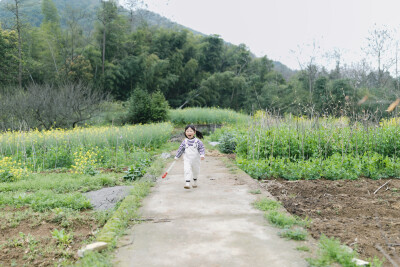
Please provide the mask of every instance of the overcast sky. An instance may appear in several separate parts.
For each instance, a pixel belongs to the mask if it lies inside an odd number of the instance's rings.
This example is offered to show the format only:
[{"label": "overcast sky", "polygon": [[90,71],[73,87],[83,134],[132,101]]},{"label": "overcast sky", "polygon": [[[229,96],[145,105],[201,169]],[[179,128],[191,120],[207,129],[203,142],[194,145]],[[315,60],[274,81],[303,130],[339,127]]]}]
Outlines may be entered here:
[{"label": "overcast sky", "polygon": [[267,55],[268,58],[280,61],[289,67],[295,69],[299,69],[299,58],[302,62],[311,56],[311,44],[315,43],[321,48],[314,50],[319,59],[320,63],[329,66],[322,56],[327,52],[339,49],[342,55],[342,61],[349,64],[360,60],[363,54],[361,47],[365,46],[369,30],[373,29],[374,25],[399,28],[400,24],[400,0],[395,0],[145,0],[148,9],[166,17],[178,23],[205,34],[218,34],[225,40],[234,44],[244,43],[257,56]]}]

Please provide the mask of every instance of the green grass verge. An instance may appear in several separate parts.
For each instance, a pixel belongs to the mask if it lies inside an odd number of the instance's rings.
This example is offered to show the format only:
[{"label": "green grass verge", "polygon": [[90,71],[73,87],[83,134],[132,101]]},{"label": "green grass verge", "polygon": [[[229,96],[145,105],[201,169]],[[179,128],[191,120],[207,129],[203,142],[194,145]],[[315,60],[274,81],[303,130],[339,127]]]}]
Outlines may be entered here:
[{"label": "green grass verge", "polygon": [[97,241],[106,242],[112,244],[116,241],[116,237],[121,234],[121,232],[125,230],[130,220],[139,217],[137,211],[141,205],[141,201],[150,191],[152,183],[148,182],[139,182],[135,183],[130,195],[125,198],[122,202],[119,207],[114,214],[108,221],[104,226],[98,235],[96,239]]},{"label": "green grass verge", "polygon": [[38,173],[36,174],[32,174],[25,179],[13,182],[5,183],[0,183],[0,192],[28,191],[33,192],[43,190],[51,190],[56,193],[66,193],[79,191],[80,192],[85,192],[100,189],[104,187],[108,187],[125,184],[121,178],[122,174],[110,173],[101,173],[94,176],[82,174],[70,173],[50,173],[46,174]]},{"label": "green grass verge", "polygon": [[82,267],[86,267],[90,266],[99,267],[110,267],[112,266],[110,254],[104,254],[97,252],[89,252],[85,254],[86,255],[73,266]]},{"label": "green grass verge", "polygon": [[300,246],[296,247],[296,250],[306,252],[310,252],[311,251],[309,247],[305,246]]},{"label": "green grass verge", "polygon": [[300,226],[305,226],[309,225],[307,220],[302,220],[298,218],[294,217],[290,215],[287,215],[281,212],[274,210],[276,211],[272,211],[267,214],[266,213],[266,217],[270,223],[280,228],[289,228],[295,225]]},{"label": "green grass verge", "polygon": [[307,231],[301,228],[296,228],[294,229],[287,229],[280,233],[279,235],[282,237],[293,240],[299,241],[303,241],[307,239]]},{"label": "green grass verge", "polygon": [[280,208],[281,208],[281,204],[277,201],[269,199],[263,198],[253,203],[254,207],[260,210],[265,211],[274,211]]}]

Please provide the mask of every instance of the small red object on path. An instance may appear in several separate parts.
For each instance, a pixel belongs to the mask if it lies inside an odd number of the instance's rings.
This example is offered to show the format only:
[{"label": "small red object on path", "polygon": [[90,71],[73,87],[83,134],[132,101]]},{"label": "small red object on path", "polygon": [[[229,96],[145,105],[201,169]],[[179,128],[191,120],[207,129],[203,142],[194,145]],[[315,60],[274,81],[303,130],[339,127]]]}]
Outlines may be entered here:
[{"label": "small red object on path", "polygon": [[176,161],[177,160],[174,160],[167,170],[162,176],[163,180],[167,175],[170,170],[171,170],[174,165]]}]

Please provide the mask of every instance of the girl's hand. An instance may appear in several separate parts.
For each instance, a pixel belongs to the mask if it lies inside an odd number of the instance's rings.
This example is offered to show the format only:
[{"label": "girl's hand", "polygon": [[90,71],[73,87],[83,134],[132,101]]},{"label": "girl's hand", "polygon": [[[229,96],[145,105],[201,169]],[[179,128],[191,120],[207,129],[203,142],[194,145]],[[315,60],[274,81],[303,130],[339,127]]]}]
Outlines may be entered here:
[{"label": "girl's hand", "polygon": [[205,158],[206,157],[201,157],[201,160],[204,160]]}]

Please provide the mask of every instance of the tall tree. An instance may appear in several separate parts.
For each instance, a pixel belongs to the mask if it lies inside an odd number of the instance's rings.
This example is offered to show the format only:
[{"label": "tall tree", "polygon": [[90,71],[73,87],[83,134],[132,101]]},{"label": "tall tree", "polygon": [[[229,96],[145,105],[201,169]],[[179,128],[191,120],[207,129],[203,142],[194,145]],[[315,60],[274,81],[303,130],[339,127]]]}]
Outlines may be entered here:
[{"label": "tall tree", "polygon": [[364,48],[367,54],[373,57],[376,62],[377,70],[377,82],[379,87],[384,86],[386,82],[383,78],[385,72],[389,71],[389,69],[393,64],[393,60],[390,54],[391,50],[392,37],[389,29],[385,28],[376,28],[370,31],[369,30],[369,35],[367,38],[368,43],[366,48]]},{"label": "tall tree", "polygon": [[19,60],[18,67],[18,82],[20,89],[22,86],[22,70],[23,72],[22,65],[23,64],[22,57],[22,37],[21,39],[22,33],[22,24],[20,11],[22,3],[22,0],[13,0],[13,4],[9,4],[6,6],[8,10],[12,12],[14,14],[15,22],[15,27],[17,32],[18,42],[18,62]]},{"label": "tall tree", "polygon": [[85,42],[84,41],[83,31],[80,22],[88,16],[87,12],[82,10],[75,9],[68,6],[65,12],[67,15],[66,24],[67,22],[67,27],[65,39],[66,39],[66,47],[68,47],[68,52],[71,63],[77,55],[76,54],[76,49],[79,47],[83,47]]},{"label": "tall tree", "polygon": [[204,41],[201,52],[202,52],[201,57],[200,64],[203,70],[207,72],[213,73],[221,70],[221,62],[223,47],[223,40],[217,35],[212,35],[204,38]]},{"label": "tall tree", "polygon": [[[42,60],[47,63],[48,68],[49,66],[48,72],[53,73],[50,68],[52,64],[54,67],[55,72],[59,77],[59,68],[60,58],[62,58],[63,45],[61,29],[60,20],[57,9],[53,1],[54,0],[42,0],[42,13],[44,17],[40,28],[42,32],[41,36],[44,44],[47,49],[42,50]],[[49,59],[52,59],[50,64]]]},{"label": "tall tree", "polygon": [[104,76],[105,68],[106,52],[106,48],[107,34],[109,34],[110,33],[108,27],[117,17],[118,15],[116,2],[113,0],[107,1],[101,0],[102,4],[102,6],[98,13],[98,19],[101,23],[101,28],[100,30],[102,34],[101,46],[102,48],[102,73]]},{"label": "tall tree", "polygon": [[13,84],[18,72],[18,41],[17,32],[13,31],[2,30],[0,26],[0,64],[1,68],[0,75],[0,84]]},{"label": "tall tree", "polygon": [[60,17],[58,13],[58,11],[53,1],[54,0],[42,0],[42,13],[44,17],[42,22],[45,23],[52,23],[56,25],[57,27],[60,23]]}]

